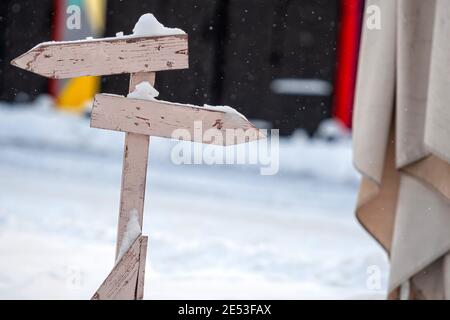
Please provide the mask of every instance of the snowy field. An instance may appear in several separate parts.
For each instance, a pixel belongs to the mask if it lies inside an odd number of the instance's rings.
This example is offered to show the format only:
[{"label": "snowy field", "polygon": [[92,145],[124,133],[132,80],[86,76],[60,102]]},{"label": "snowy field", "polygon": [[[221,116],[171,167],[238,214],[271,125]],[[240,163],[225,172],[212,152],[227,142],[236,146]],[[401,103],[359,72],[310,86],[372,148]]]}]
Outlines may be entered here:
[{"label": "snowy field", "polygon": [[[147,299],[339,299],[380,298],[384,296],[387,277],[387,263],[384,253],[357,223],[353,213],[357,194],[358,176],[351,166],[351,140],[342,137],[338,142],[329,142],[319,139],[308,140],[301,134],[280,141],[280,172],[273,176],[260,176],[257,166],[238,166],[174,165],[169,159],[174,141],[151,138],[143,234],[149,235],[145,295]],[[24,106],[15,109],[0,103],[0,299],[89,299],[114,265],[115,241],[119,199],[124,133],[90,129],[88,119],[50,111],[50,101],[42,97],[35,108]],[[367,269],[375,265],[382,271],[382,290],[370,290],[366,284],[368,278]]]}]

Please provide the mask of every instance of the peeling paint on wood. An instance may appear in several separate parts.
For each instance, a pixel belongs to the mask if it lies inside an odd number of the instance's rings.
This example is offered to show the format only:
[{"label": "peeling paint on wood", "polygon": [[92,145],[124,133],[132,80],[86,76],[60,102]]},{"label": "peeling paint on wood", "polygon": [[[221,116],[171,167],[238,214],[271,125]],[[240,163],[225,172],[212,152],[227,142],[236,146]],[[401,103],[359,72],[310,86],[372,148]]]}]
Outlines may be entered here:
[{"label": "peeling paint on wood", "polygon": [[[266,137],[259,130],[252,125],[249,121],[237,114],[214,110],[196,106],[171,103],[169,102],[132,99],[119,96],[103,94],[100,94],[95,97],[91,120],[91,127],[112,130],[128,132],[152,136],[171,138],[175,129],[186,129],[190,134],[192,141],[224,145],[229,145],[257,140]],[[202,131],[209,129],[218,129],[224,138],[223,141],[207,140],[203,136],[194,134],[194,122],[201,121]],[[225,139],[227,129],[242,129],[245,133],[241,139],[230,141]]]},{"label": "peeling paint on wood", "polygon": [[111,272],[93,296],[91,300],[119,300],[136,299],[143,296],[143,281],[144,269],[142,263],[145,267],[145,256],[141,257],[146,252],[148,237],[140,235],[128,250],[115,266]]},{"label": "peeling paint on wood", "polygon": [[[149,141],[149,136],[131,133],[126,133],[125,140],[121,190],[116,249],[116,260],[122,244],[127,225],[131,217],[131,213],[136,209],[140,227],[142,231],[147,169]],[[127,291],[128,295],[124,299],[143,299],[144,282],[147,239],[145,239],[145,246],[141,247],[137,277],[133,291]],[[131,92],[135,89],[136,85],[143,81],[147,81],[153,85],[155,81],[155,73],[141,73],[131,74],[130,79],[129,91]]]},{"label": "peeling paint on wood", "polygon": [[148,239],[145,235],[141,241],[140,252],[139,262],[139,266],[137,278],[136,293],[135,298],[136,296],[136,300],[142,300],[144,296],[144,288],[145,272],[146,258],[148,243]]},{"label": "peeling paint on wood", "polygon": [[116,249],[116,259],[122,245],[122,241],[128,222],[131,217],[131,213],[137,211],[138,220],[142,230],[144,204],[146,181],[149,141],[149,137],[144,135],[127,133],[125,137],[125,142],[123,164],[119,214],[117,238]]},{"label": "peeling paint on wood", "polygon": [[83,76],[92,76],[128,73],[153,72],[163,70],[183,69],[188,68],[188,35],[174,35],[172,36],[115,38],[107,38],[82,41],[62,42],[47,42],[39,45],[12,61],[11,64],[20,68],[51,78],[59,79]]},{"label": "peeling paint on wood", "polygon": [[[137,212],[139,225],[142,233],[143,216],[147,169],[149,141],[149,136],[131,133],[126,133],[125,140],[120,203],[116,248],[116,259],[117,259],[132,212]],[[130,247],[125,255],[121,258],[116,266],[97,292],[92,299],[143,299],[146,255],[147,245],[147,237],[140,236],[140,247],[137,248],[136,242]],[[136,85],[143,81],[149,81],[153,86],[155,79],[155,73],[139,73],[130,75],[130,84],[129,91],[133,91]]]},{"label": "peeling paint on wood", "polygon": [[[149,143],[149,136],[133,133],[126,133],[125,140],[121,192],[120,207],[116,250],[116,258],[122,243],[123,236],[132,211],[137,210],[139,223],[142,229],[145,193]],[[143,81],[147,81],[153,85],[155,81],[155,73],[139,73],[130,75],[130,82],[129,91],[131,92],[135,89],[136,85]]]}]

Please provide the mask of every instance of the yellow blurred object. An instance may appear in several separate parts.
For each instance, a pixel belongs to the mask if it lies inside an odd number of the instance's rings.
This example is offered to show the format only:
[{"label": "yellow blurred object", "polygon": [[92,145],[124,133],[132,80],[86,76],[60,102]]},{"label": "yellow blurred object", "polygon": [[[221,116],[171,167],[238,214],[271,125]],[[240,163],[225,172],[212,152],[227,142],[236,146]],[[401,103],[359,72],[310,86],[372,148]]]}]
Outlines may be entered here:
[{"label": "yellow blurred object", "polygon": [[[82,9],[83,25],[81,29],[70,29],[66,28],[65,19],[60,19],[58,27],[62,32],[62,38],[57,40],[68,40],[83,39],[88,36],[97,37],[101,37],[104,32],[106,13],[106,0],[57,0],[63,3],[59,8],[61,17],[66,15],[66,8],[70,5],[77,5]],[[67,80],[59,80],[55,81],[54,94],[56,97],[56,105],[58,109],[71,112],[80,113],[84,112],[88,104],[93,100],[94,96],[100,88],[100,77],[81,77]]]},{"label": "yellow blurred object", "polygon": [[98,91],[100,86],[100,77],[86,76],[87,77],[82,77],[70,79],[65,86],[63,90],[59,95],[56,102],[57,107],[60,109],[73,112],[82,112],[85,110],[86,104],[90,102]]},{"label": "yellow blurred object", "polygon": [[106,0],[84,0],[84,3],[87,9],[87,15],[88,15],[91,27],[94,29],[95,34],[102,34],[104,30],[105,20]]}]

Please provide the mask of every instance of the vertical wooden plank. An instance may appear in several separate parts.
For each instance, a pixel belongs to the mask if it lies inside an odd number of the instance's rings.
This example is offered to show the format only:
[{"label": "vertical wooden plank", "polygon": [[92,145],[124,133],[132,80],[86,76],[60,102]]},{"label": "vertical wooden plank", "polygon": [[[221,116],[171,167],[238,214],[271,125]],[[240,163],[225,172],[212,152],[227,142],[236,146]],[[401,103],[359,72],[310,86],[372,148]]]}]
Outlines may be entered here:
[{"label": "vertical wooden plank", "polygon": [[[124,253],[123,257],[119,260],[110,273],[93,296],[91,300],[124,300],[135,299],[139,290],[138,291],[137,281],[139,278],[139,274],[143,272],[141,266],[143,263],[145,267],[145,254],[142,256],[142,251],[146,248],[147,242],[147,236],[139,236],[134,242],[128,250]],[[140,292],[140,299],[142,299],[143,294]]]},{"label": "vertical wooden plank", "polygon": [[[125,140],[121,191],[120,208],[116,249],[116,259],[121,247],[127,224],[133,212],[137,212],[139,224],[142,228],[146,180],[149,142],[149,136],[129,133],[126,133]],[[137,73],[130,76],[130,87],[129,91],[132,92],[137,84],[143,81],[149,81],[153,86],[155,79],[155,73]]]},{"label": "vertical wooden plank", "polygon": [[142,230],[143,213],[145,192],[148,153],[149,137],[137,134],[126,133],[125,142],[125,147],[123,165],[121,193],[120,207],[117,238],[116,255],[117,259],[122,243],[124,234],[126,230],[128,222],[133,214],[137,214],[139,224]]},{"label": "vertical wooden plank", "polygon": [[136,85],[142,82],[146,81],[153,85],[154,85],[155,81],[155,77],[156,73],[154,72],[146,73],[148,72],[140,72],[142,73],[137,73],[131,74],[130,79],[129,91],[131,92],[135,90]]},{"label": "vertical wooden plank", "polygon": [[136,293],[136,300],[142,300],[144,295],[144,289],[145,269],[146,257],[148,241],[148,237],[142,235],[141,240],[140,250],[139,261],[139,266],[137,278]]},{"label": "vertical wooden plank", "polygon": [[[138,134],[126,133],[125,142],[122,178],[120,202],[120,207],[116,248],[116,260],[123,241],[124,234],[129,221],[133,214],[136,214],[142,231],[147,168],[148,158],[149,136],[142,135]],[[155,77],[155,72],[150,73],[141,73],[131,74],[130,79],[129,91],[132,92],[137,84],[143,81],[147,81],[154,85]],[[143,284],[144,279],[142,278],[145,271],[145,255],[141,255],[141,257],[140,270],[137,281],[137,287],[141,286],[142,289],[138,290],[142,300],[143,293]],[[130,299],[136,299],[133,295]]]}]

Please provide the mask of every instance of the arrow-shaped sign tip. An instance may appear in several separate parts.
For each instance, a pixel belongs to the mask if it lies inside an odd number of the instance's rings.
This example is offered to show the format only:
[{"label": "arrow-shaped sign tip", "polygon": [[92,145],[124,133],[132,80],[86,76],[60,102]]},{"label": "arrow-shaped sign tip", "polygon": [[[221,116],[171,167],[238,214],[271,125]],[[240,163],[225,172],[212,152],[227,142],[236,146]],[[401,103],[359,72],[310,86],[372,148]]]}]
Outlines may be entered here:
[{"label": "arrow-shaped sign tip", "polygon": [[[42,49],[37,46],[29,51],[24,53],[10,62],[10,64],[21,69],[26,70],[32,72],[36,74],[43,75],[49,78],[57,79],[58,77],[55,76],[54,73],[50,73],[51,71],[47,74],[43,74],[42,71],[36,70],[35,71],[35,67],[39,67],[39,65],[36,65],[36,61],[38,58],[42,53]],[[49,70],[52,69],[47,66],[45,67]]]},{"label": "arrow-shaped sign tip", "polygon": [[25,55],[22,55],[14,59],[9,63],[14,66],[22,69],[26,69],[26,65],[23,60],[24,59],[20,59]]}]

